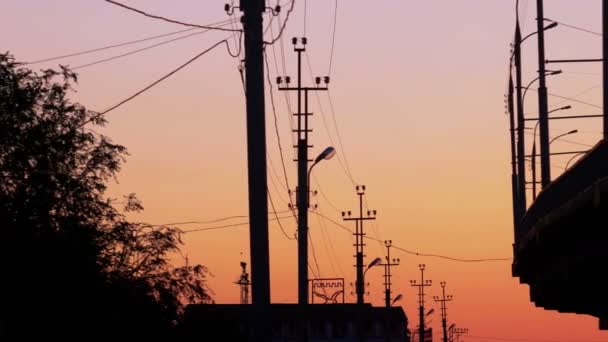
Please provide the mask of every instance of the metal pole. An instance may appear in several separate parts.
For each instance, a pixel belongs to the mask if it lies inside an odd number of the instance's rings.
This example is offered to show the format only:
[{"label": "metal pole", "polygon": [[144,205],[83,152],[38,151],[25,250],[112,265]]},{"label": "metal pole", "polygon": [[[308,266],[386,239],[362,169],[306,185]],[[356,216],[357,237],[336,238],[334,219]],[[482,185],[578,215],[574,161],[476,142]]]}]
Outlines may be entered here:
[{"label": "metal pole", "polygon": [[548,111],[548,103],[546,83],[545,52],[544,27],[544,23],[543,0],[537,0],[537,20],[538,42],[538,60],[539,86],[538,90],[539,106],[540,141],[541,167],[541,181],[542,189],[546,188],[551,183],[550,164],[549,128]]},{"label": "metal pole", "polygon": [[419,316],[420,314],[419,320],[420,318],[419,327],[420,331],[419,332],[419,340],[420,342],[424,342],[425,327],[424,326],[424,268],[420,268],[421,274],[421,286],[419,287],[420,293],[420,306],[419,311],[420,309]]},{"label": "metal pole", "polygon": [[603,126],[603,133],[604,140],[608,141],[608,39],[606,36],[608,33],[608,0],[602,0],[602,13],[603,17],[602,21],[603,35],[603,96],[603,109],[604,113]]},{"label": "metal pole", "polygon": [[443,338],[443,342],[447,342],[447,313],[445,289],[445,283],[443,283],[442,286],[442,299],[441,303],[442,313],[442,318]]},{"label": "metal pole", "polygon": [[522,76],[521,53],[521,35],[519,23],[518,21],[516,25],[514,54],[516,73],[516,86],[517,108],[517,166],[518,170],[517,174],[518,188],[518,201],[519,205],[518,210],[518,218],[521,219],[525,212],[527,207],[526,202],[526,191],[525,156],[525,141],[524,130],[525,126],[524,115],[524,107],[522,93]]},{"label": "metal pole", "polygon": [[[519,209],[518,211],[519,203],[518,188],[517,169],[515,141],[515,126],[514,103],[514,93],[512,76],[510,74],[509,79],[508,108],[510,123],[510,135],[511,157],[511,162],[512,172],[511,176],[512,190],[512,194],[513,218],[514,226],[516,229],[519,222]],[[517,242],[517,235],[515,238]]]},{"label": "metal pole", "polygon": [[[298,206],[298,304],[303,305],[308,304],[308,238],[307,234],[308,230],[308,197],[307,166],[308,162],[307,133],[301,134],[301,115],[298,118],[298,147],[298,189],[297,194],[298,198],[297,202]],[[301,61],[302,53],[298,49],[297,53],[298,71],[297,81],[298,89],[297,101],[298,107],[298,114],[302,113],[302,102],[306,105],[306,101],[302,101],[301,82]]]},{"label": "metal pole", "polygon": [[253,337],[255,341],[270,341],[270,325],[266,318],[270,303],[270,281],[269,258],[268,221],[266,151],[264,81],[263,44],[263,21],[262,14],[265,8],[265,2],[261,0],[248,0],[240,2],[240,8],[243,12],[243,19],[245,42],[247,133],[247,141],[249,200],[251,269],[252,289],[252,302],[255,312],[252,324]]},{"label": "metal pole", "polygon": [[358,249],[356,254],[357,282],[357,304],[364,304],[364,288],[365,286],[363,276],[363,192],[358,193],[359,197],[360,207],[360,214],[358,223]]}]

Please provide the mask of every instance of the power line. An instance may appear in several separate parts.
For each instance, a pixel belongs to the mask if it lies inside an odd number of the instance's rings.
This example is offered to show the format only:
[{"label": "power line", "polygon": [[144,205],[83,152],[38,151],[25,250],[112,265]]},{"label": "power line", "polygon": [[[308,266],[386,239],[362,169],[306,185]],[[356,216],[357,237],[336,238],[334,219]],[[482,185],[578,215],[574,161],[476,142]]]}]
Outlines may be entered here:
[{"label": "power line", "polygon": [[137,92],[131,96],[125,99],[105,110],[93,116],[78,126],[78,128],[82,127],[89,123],[97,120],[109,112],[119,107],[135,98],[171,76],[179,71],[199,58],[225,42],[227,49],[229,49],[227,38],[216,43],[207,49],[200,53],[195,56],[180,66],[159,79],[155,81],[141,90]]},{"label": "power line", "polygon": [[[265,44],[271,45],[273,44],[282,37],[284,31],[287,23],[293,10],[294,10],[295,0],[291,0],[291,6],[288,10],[285,19],[281,25],[280,31],[279,32],[277,36],[270,41],[269,42],[265,42]],[[279,21],[280,19],[280,12],[279,15]]]},{"label": "power line", "polygon": [[[286,169],[286,167],[283,152],[278,125],[278,121],[274,99],[273,88],[270,76],[269,66],[268,61],[268,57],[265,48],[264,51],[264,58],[266,69],[267,75],[267,79],[268,83],[272,109],[274,118],[274,122],[275,130],[279,152],[280,153],[281,163],[285,180],[286,186],[289,192],[290,187]],[[292,196],[288,196],[294,218],[297,220],[294,207],[291,197]]]},{"label": "power line", "polygon": [[[432,257],[444,259],[453,261],[473,263],[476,262],[505,261],[511,261],[513,258],[491,258],[469,259],[465,259],[457,258],[435,254],[431,254],[413,251],[405,249],[395,245],[391,246],[405,253],[422,257]],[[327,220],[342,229],[352,234],[354,232],[347,227],[317,212],[313,211],[316,214],[322,216]],[[370,239],[376,241],[381,241],[380,239],[376,238],[366,235],[365,238]]]},{"label": "power line", "polygon": [[280,229],[284,235],[288,240],[295,240],[295,237],[290,237],[286,232],[281,223],[275,208],[274,203],[272,199],[272,197],[270,193],[267,188],[268,197],[271,204],[272,209]]},{"label": "power line", "polygon": [[329,63],[328,72],[328,76],[331,76],[332,67],[335,43],[336,31],[337,20],[338,10],[338,0],[335,0],[335,4],[334,15],[333,24],[332,35],[331,46]]},{"label": "power line", "polygon": [[337,208],[338,207],[334,205],[332,201],[331,202],[327,196],[326,196],[324,191],[323,191],[317,178],[316,175],[313,175],[313,178],[317,187],[319,190],[319,191],[325,200],[330,206],[333,209],[338,212],[341,212],[341,210]]},{"label": "power line", "polygon": [[[239,223],[226,225],[210,227],[186,230],[181,230],[181,233],[186,233],[199,232],[204,231],[221,229],[226,228],[244,226],[249,225],[249,222],[245,222],[243,223]],[[289,216],[285,216],[274,218],[268,219],[268,221],[276,221],[284,219],[291,218],[290,214]]]},{"label": "power line", "polygon": [[224,31],[229,32],[237,32],[242,30],[227,29],[220,27],[216,27],[205,25],[201,25],[188,23],[175,20],[147,13],[143,11],[123,4],[112,0],[104,0],[107,2],[123,8],[143,15],[151,18],[161,20],[172,23],[186,26],[205,29],[212,30]]},{"label": "power line", "polygon": [[[248,218],[248,216],[246,215],[236,215],[232,216],[229,216],[221,218],[205,221],[192,221],[174,222],[161,224],[147,225],[151,227],[166,226],[176,226],[180,225],[201,224],[207,224],[220,222],[229,220],[237,218]],[[269,212],[269,214],[281,214],[289,212],[289,210],[285,210],[285,211],[274,212]]]},{"label": "power line", "polygon": [[[315,95],[324,126],[331,144],[335,145],[329,125],[327,123],[327,119],[318,92],[315,92]],[[345,158],[343,146],[339,141],[340,145],[338,145],[342,153],[342,156],[339,154],[336,155],[338,162],[348,178],[349,178],[353,185],[357,185],[352,176],[349,169],[346,165],[346,160],[342,161]],[[312,73],[312,68],[309,56],[305,51],[306,58],[311,79],[314,81],[314,77]],[[334,114],[334,123],[337,124],[337,122]],[[339,128],[335,125],[337,133]],[[338,133],[338,139],[340,136]],[[329,94],[329,91],[326,92]]]},{"label": "power line", "polygon": [[588,33],[602,37],[602,33],[600,33],[590,30],[572,25],[566,24],[565,23],[554,20],[552,19],[546,18],[543,20],[554,22],[559,24],[559,25],[567,27],[573,29]]},{"label": "power line", "polygon": [[209,30],[201,31],[165,41],[152,45],[132,51],[126,53],[111,57],[92,62],[83,64],[69,69],[74,70],[81,69],[87,67],[114,60],[131,55],[144,51],[160,46],[187,38],[208,32]]},{"label": "power line", "polygon": [[[336,252],[330,236],[327,230],[327,226],[322,216],[317,215],[316,218],[320,228],[323,239],[323,242],[328,254],[328,255],[333,272],[343,276],[345,274],[340,264],[339,259]],[[320,211],[320,208],[315,209]],[[335,269],[337,264],[337,270]],[[329,245],[329,248],[326,246]]]},{"label": "power line", "polygon": [[306,37],[306,30],[307,12],[307,0],[304,0],[304,4],[303,19],[303,37]]},{"label": "power line", "polygon": [[314,263],[317,269],[319,279],[321,275],[321,272],[316,254],[312,237],[310,231],[310,229],[308,229],[308,235],[309,243],[311,247],[311,250],[313,258]]},{"label": "power line", "polygon": [[[591,103],[575,99],[576,98],[568,97],[551,93],[548,93],[547,95],[558,98],[586,105],[597,108],[602,109],[602,107],[598,105]],[[528,89],[535,92],[539,92],[538,91],[537,89],[529,88]]]},{"label": "power line", "polygon": [[177,34],[182,33],[188,32],[197,29],[195,28],[191,28],[183,30],[176,31],[169,33],[127,42],[110,45],[102,47],[75,53],[47,58],[30,62],[25,63],[22,65],[31,65],[39,63],[62,59],[91,53],[105,50],[134,44],[141,42],[152,40]]}]

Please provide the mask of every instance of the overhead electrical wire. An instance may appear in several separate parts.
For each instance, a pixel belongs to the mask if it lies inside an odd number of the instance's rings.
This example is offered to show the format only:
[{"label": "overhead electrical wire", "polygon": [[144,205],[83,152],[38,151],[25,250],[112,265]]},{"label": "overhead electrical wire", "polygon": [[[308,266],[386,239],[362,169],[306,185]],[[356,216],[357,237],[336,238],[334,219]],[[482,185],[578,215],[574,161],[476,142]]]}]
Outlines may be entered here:
[{"label": "overhead electrical wire", "polygon": [[[407,254],[414,255],[422,257],[430,257],[439,258],[452,261],[472,263],[481,262],[506,261],[511,261],[513,258],[491,258],[469,259],[457,258],[436,254],[425,253],[414,251],[409,250],[398,246],[398,245],[393,244],[392,247],[398,250]],[[353,232],[351,229],[335,221],[330,218],[325,216],[325,219],[332,223],[338,227],[352,234]],[[379,239],[366,235],[365,238],[376,241],[379,241]],[[319,212],[311,211],[317,215],[321,215]]]},{"label": "overhead electrical wire", "polygon": [[568,24],[562,22],[547,18],[544,18],[545,21],[548,21],[557,23],[562,26],[577,30],[591,34],[599,36],[603,36],[602,33],[597,32],[583,28]]},{"label": "overhead electrical wire", "polygon": [[[265,49],[263,50],[267,78],[272,109],[274,120],[275,133],[277,140],[278,149],[280,154],[282,168],[286,186],[288,193],[290,188],[284,157],[283,150],[278,127],[278,121],[274,99],[274,93],[272,84],[270,76],[268,57]],[[295,208],[293,204],[291,196],[288,195],[290,204],[293,211],[294,218],[297,220],[295,212]]]},{"label": "overhead electrical wire", "polygon": [[[327,231],[326,225],[321,216],[316,215],[317,221],[319,225],[319,229],[321,233],[322,241],[323,244],[329,259],[330,265],[334,274],[339,274],[343,276],[345,275],[341,268],[338,259],[337,254]],[[316,208],[317,211],[320,211],[320,208]]]},{"label": "overhead electrical wire", "polygon": [[337,22],[338,10],[338,0],[334,0],[335,4],[334,13],[332,36],[330,54],[329,64],[328,69],[328,76],[332,76],[332,68],[334,52],[335,43],[336,31]]},{"label": "overhead electrical wire", "polygon": [[148,46],[122,54],[106,58],[92,62],[76,66],[69,69],[71,70],[76,70],[96,65],[102,63],[107,62],[131,55],[170,43],[184,39],[197,35],[203,34],[210,31],[205,29],[205,31],[201,31],[193,33],[183,36],[164,41],[159,43]]},{"label": "overhead electrical wire", "polygon": [[198,28],[230,32],[237,32],[242,30],[227,29],[225,28],[206,25],[201,25],[189,23],[184,22],[171,19],[161,16],[150,14],[141,10],[128,6],[113,0],[104,0],[107,2],[128,10],[138,13],[147,17],[168,22],[185,26]]},{"label": "overhead electrical wire", "polygon": [[[251,223],[247,222],[243,222],[245,223],[240,223],[225,225],[220,226],[208,227],[194,229],[184,230],[180,230],[182,234],[183,233],[189,233],[205,231],[221,229],[226,228],[236,227],[249,225]],[[290,214],[289,216],[285,216],[274,218],[268,219],[268,221],[274,221],[291,218]]]},{"label": "overhead electrical wire", "polygon": [[87,120],[81,124],[80,124],[78,128],[82,127],[89,123],[94,121],[100,118],[106,114],[116,109],[140,95],[184,68],[185,67],[204,55],[222,44],[226,44],[228,51],[229,49],[227,38],[216,43],[202,52],[198,54],[186,62],[162,77],[147,86],[134,94],[123,100],[103,111],[98,113]]},{"label": "overhead electrical wire", "polygon": [[[295,4],[295,0],[291,0],[291,5],[287,12],[285,20],[282,23],[279,31],[277,36],[268,41],[263,42],[268,45],[272,45],[282,37],[288,21],[292,12],[293,12]],[[278,16],[280,22],[280,12]]]},{"label": "overhead electrical wire", "polygon": [[92,53],[114,48],[125,46],[142,42],[156,39],[187,32],[197,30],[196,28],[191,28],[187,29],[181,30],[165,34],[150,37],[132,41],[116,44],[106,46],[89,50],[59,56],[51,57],[43,59],[25,63],[22,65],[30,65],[45,62],[68,58]]},{"label": "overhead electrical wire", "polygon": [[268,198],[271,204],[272,210],[272,211],[274,214],[278,225],[281,231],[285,237],[289,240],[295,240],[295,237],[292,237],[288,235],[283,226],[279,218],[271,195],[267,187],[267,190]]},{"label": "overhead electrical wire", "polygon": [[[315,95],[321,116],[323,122],[325,127],[328,138],[331,144],[340,147],[343,155],[344,151],[341,145],[336,145],[332,136],[332,133],[327,122],[326,116],[318,92],[315,92]],[[346,175],[353,184],[353,185],[357,185],[349,171],[348,167],[346,165],[346,160],[345,162],[344,157],[337,153],[336,157],[341,167],[344,171]],[[306,51],[305,54],[308,66],[309,73],[312,81],[314,81],[310,59]],[[336,130],[339,130],[336,125]]]},{"label": "overhead electrical wire", "polygon": [[321,271],[318,261],[315,248],[310,229],[307,230],[308,234],[309,243],[310,245],[313,258],[313,261],[318,273],[318,277],[321,277],[322,274]]},{"label": "overhead electrical wire", "polygon": [[[568,97],[551,93],[547,93],[547,95],[558,98],[574,102],[582,104],[596,108],[602,109],[602,106],[600,106],[596,104],[591,103],[576,99],[577,98]],[[535,92],[539,92],[538,91],[537,89],[529,88],[528,89]]]},{"label": "overhead electrical wire", "polygon": [[[149,225],[147,225],[151,227],[168,226],[177,226],[182,225],[201,224],[205,224],[216,223],[233,219],[240,218],[247,218],[250,216],[244,215],[235,215],[233,216],[229,216],[221,218],[204,221],[190,221],[174,222],[159,224]],[[284,210],[286,211],[270,212],[268,213],[270,214],[283,214],[289,212],[289,210]]]}]

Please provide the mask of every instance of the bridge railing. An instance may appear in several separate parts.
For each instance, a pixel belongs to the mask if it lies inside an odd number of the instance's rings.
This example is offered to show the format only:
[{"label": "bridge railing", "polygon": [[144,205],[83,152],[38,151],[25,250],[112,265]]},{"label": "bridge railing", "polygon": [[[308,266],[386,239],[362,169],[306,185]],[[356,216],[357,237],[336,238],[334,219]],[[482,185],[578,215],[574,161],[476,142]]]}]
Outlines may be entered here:
[{"label": "bridge railing", "polygon": [[[550,183],[548,187],[542,190],[534,202],[530,206],[516,229],[516,241],[522,242],[525,237],[540,220],[547,215],[555,211],[568,201],[584,190],[592,186],[599,180],[608,176],[608,141],[602,140],[597,144],[587,153],[582,157],[569,169]],[[520,246],[515,246],[516,250]]]}]

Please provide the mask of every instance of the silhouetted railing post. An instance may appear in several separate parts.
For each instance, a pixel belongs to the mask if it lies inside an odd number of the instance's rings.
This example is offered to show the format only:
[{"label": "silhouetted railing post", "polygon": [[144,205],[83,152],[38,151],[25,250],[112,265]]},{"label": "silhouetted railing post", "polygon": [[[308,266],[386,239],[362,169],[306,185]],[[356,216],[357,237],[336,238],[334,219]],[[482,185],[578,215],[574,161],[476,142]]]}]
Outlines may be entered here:
[{"label": "silhouetted railing post", "polygon": [[544,25],[544,21],[543,0],[537,0],[537,23],[538,45],[538,62],[539,84],[538,92],[539,104],[539,117],[540,139],[541,171],[541,181],[542,189],[546,188],[551,181],[550,166],[549,128],[548,111],[548,104],[546,83],[545,52]]},{"label": "silhouetted railing post", "polygon": [[608,0],[602,0],[602,14],[603,42],[602,46],[603,56],[603,139],[608,141],[608,37],[606,36],[608,33]]},{"label": "silhouetted railing post", "polygon": [[517,207],[518,214],[517,216],[520,220],[526,209],[526,181],[525,158],[524,112],[524,108],[522,92],[522,75],[521,52],[521,44],[522,40],[519,22],[517,19],[516,26],[514,48],[514,61],[516,72],[516,83],[515,87],[517,100],[517,166],[518,208]]}]

